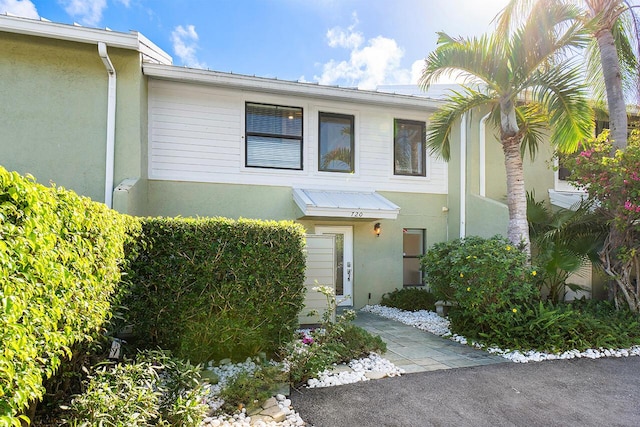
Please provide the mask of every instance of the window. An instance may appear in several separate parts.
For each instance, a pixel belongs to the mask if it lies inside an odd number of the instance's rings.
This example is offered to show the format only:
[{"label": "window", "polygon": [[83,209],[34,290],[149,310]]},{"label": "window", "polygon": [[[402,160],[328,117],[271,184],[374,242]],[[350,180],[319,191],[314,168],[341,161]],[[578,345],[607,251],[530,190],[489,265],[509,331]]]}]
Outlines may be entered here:
[{"label": "window", "polygon": [[403,229],[403,286],[420,286],[424,285],[423,281],[421,265],[420,264],[420,257],[424,255],[425,241],[425,229]]},{"label": "window", "polygon": [[326,113],[319,113],[319,171],[344,172],[349,173],[354,172],[354,116]]},{"label": "window", "polygon": [[394,121],[394,175],[426,176],[426,151],[425,147],[426,135],[426,126],[425,122],[396,119]]},{"label": "window", "polygon": [[245,121],[246,131],[246,167],[255,167],[289,169],[302,170],[302,147],[303,113],[302,108],[252,103],[246,103],[246,117]]}]

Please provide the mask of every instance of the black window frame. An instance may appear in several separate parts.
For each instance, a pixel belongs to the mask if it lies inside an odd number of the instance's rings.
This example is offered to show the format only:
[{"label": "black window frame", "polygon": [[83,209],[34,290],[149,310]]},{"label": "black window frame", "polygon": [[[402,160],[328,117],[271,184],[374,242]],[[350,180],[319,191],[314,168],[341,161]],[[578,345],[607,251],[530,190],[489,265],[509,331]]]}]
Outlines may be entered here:
[{"label": "black window frame", "polygon": [[[325,112],[319,112],[318,119],[318,171],[322,172],[343,173],[355,173],[355,117],[354,115]],[[321,129],[324,117],[330,118],[347,119],[350,123],[350,162],[351,170],[345,170],[326,168],[322,168],[322,140]]]},{"label": "black window frame", "polygon": [[[245,104],[245,167],[250,168],[275,169],[282,170],[304,170],[304,111],[303,107],[279,105],[279,104],[260,103],[256,102],[246,101]],[[299,164],[300,166],[296,168],[271,166],[253,165],[249,165],[248,150],[249,139],[251,136],[269,138],[276,138],[294,141],[299,141],[300,149]],[[276,134],[257,132],[251,132],[248,130],[247,119],[249,108],[251,105],[274,107],[277,109],[283,109],[298,110],[301,116],[300,133],[299,138],[284,134]]]},{"label": "black window frame", "polygon": [[[426,122],[415,120],[411,120],[394,118],[393,149],[393,168],[394,176],[404,176],[427,177],[426,137]],[[399,125],[404,124],[413,126],[417,125],[421,126],[422,130],[421,140],[422,148],[421,147],[422,172],[418,173],[410,173],[398,171],[396,159],[397,148],[397,130]]]}]

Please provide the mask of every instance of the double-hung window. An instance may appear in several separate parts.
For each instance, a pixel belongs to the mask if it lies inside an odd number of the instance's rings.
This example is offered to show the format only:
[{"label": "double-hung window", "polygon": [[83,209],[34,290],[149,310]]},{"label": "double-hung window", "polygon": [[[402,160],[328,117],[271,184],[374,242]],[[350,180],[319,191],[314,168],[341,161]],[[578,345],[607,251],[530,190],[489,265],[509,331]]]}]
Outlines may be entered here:
[{"label": "double-hung window", "polygon": [[354,172],[354,116],[320,112],[319,115],[319,170],[330,172],[344,172],[349,173]]},{"label": "double-hung window", "polygon": [[426,150],[425,146],[426,136],[426,122],[395,119],[394,122],[394,175],[422,176],[426,176]]},{"label": "double-hung window", "polygon": [[302,170],[303,146],[303,108],[253,103],[246,103],[246,115],[245,119],[246,133],[246,167],[254,167]]}]

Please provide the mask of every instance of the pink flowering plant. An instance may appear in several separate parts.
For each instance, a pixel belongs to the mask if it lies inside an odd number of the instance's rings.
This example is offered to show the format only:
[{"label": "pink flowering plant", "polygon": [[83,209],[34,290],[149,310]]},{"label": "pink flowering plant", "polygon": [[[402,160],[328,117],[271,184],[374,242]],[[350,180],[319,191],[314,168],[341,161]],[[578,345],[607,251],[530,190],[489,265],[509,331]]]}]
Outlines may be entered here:
[{"label": "pink flowering plant", "polygon": [[575,185],[586,189],[589,198],[598,205],[598,210],[611,227],[600,256],[605,272],[612,278],[615,284],[616,305],[623,300],[633,312],[640,312],[640,131],[633,131],[628,140],[628,146],[623,150],[612,151],[612,145],[608,138],[608,132],[604,131],[597,139],[588,142],[578,156],[566,160],[566,165],[572,172],[569,180]]}]

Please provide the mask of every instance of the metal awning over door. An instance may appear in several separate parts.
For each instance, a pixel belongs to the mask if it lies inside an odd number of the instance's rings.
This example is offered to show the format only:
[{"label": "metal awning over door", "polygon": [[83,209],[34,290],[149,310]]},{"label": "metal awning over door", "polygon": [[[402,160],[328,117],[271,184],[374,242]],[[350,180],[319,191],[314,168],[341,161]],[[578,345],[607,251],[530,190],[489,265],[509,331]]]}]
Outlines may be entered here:
[{"label": "metal awning over door", "polygon": [[293,197],[295,202],[302,212],[303,216],[316,217],[326,217],[360,219],[396,219],[401,208],[375,192],[338,191],[334,190],[293,189]]}]

